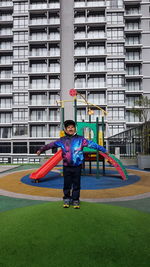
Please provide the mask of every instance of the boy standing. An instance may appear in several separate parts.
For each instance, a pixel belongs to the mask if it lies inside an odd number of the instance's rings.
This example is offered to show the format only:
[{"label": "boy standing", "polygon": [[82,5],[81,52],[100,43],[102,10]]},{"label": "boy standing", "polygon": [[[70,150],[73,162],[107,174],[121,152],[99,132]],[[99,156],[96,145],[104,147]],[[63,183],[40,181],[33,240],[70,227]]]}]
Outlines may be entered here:
[{"label": "boy standing", "polygon": [[86,139],[82,136],[77,135],[75,122],[72,120],[66,120],[64,123],[65,136],[54,142],[52,142],[42,147],[37,151],[37,155],[39,155],[43,152],[50,149],[55,147],[59,147],[62,149],[63,165],[64,186],[63,190],[64,194],[63,200],[64,198],[64,203],[63,207],[65,208],[69,208],[70,204],[72,203],[74,208],[79,209],[80,207],[80,200],[79,202],[80,194],[80,188],[81,172],[82,164],[84,161],[83,148],[86,147],[99,150],[105,153],[107,153],[105,148],[101,146],[90,140]]}]

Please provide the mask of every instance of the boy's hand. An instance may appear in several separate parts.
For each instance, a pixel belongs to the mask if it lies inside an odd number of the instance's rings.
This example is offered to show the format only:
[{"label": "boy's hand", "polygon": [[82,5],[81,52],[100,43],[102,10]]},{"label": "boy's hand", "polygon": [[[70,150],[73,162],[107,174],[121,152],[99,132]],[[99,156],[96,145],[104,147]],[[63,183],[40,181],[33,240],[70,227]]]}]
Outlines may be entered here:
[{"label": "boy's hand", "polygon": [[41,153],[39,149],[36,153],[38,157]]}]

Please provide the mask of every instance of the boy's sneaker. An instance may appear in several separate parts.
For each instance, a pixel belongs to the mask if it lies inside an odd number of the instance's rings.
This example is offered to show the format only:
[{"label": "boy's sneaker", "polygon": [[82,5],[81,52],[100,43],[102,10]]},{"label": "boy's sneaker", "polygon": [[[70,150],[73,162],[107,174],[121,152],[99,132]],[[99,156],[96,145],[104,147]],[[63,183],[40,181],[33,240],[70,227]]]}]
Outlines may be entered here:
[{"label": "boy's sneaker", "polygon": [[73,204],[74,209],[80,209],[80,204],[79,200],[75,200],[74,199]]},{"label": "boy's sneaker", "polygon": [[70,199],[64,199],[64,202],[63,207],[65,208],[69,208],[70,204]]}]

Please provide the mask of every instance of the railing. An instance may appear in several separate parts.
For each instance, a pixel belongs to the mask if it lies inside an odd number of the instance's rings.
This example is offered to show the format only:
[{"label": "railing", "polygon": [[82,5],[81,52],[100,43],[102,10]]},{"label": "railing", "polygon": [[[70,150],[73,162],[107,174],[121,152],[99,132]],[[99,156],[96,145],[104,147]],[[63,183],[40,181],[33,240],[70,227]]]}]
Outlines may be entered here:
[{"label": "railing", "polygon": [[118,147],[120,148],[120,155],[123,157],[136,157],[138,153],[149,154],[150,154],[150,121],[145,123],[144,123],[141,125],[136,127],[120,133],[108,138],[109,152],[114,154],[115,152],[115,148]]}]

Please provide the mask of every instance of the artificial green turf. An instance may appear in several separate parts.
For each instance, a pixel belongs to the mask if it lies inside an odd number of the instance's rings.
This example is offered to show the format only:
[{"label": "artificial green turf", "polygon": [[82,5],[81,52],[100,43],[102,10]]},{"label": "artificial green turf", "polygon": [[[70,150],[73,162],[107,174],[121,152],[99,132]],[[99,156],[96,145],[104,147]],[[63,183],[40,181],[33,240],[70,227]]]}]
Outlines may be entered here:
[{"label": "artificial green turf", "polygon": [[47,201],[32,200],[28,199],[23,199],[13,198],[5,196],[0,196],[0,212],[7,211],[12,209],[19,208],[27,206],[36,205],[42,203]]},{"label": "artificial green turf", "polygon": [[102,204],[90,203],[81,203],[81,210],[75,210],[71,207],[63,210],[61,202],[50,202],[43,204],[20,208],[0,213],[0,267],[7,267],[62,267],[75,266],[82,267],[120,267],[149,266],[150,258],[150,214],[131,209]]}]

